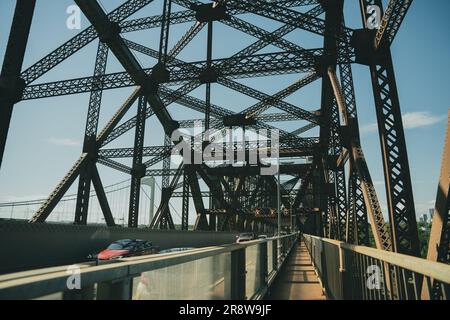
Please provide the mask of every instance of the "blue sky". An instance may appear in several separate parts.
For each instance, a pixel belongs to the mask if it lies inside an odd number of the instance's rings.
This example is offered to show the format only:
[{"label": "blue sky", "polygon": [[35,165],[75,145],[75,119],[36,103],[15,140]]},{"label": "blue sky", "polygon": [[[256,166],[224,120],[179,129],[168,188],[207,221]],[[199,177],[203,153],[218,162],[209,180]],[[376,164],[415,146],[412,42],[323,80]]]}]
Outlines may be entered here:
[{"label": "blue sky", "polygon": [[[450,9],[450,2],[446,0],[415,0],[394,43],[392,50],[402,110],[404,117],[408,150],[417,214],[421,215],[433,207],[439,174],[448,107],[450,107],[450,94],[448,76],[450,72],[450,43],[448,39],[450,24],[447,16]],[[32,199],[46,197],[65,174],[80,154],[89,94],[76,95],[20,102],[15,108],[0,176],[0,201]],[[70,0],[38,0],[28,47],[24,63],[24,69],[33,64],[48,53],[80,31],[66,29],[66,8],[74,2]],[[385,212],[385,195],[379,139],[374,125],[376,121],[368,67],[356,65],[353,68],[364,151]],[[38,83],[92,75],[97,42],[95,41],[36,81]],[[215,35],[213,53],[214,58],[228,57],[256,40],[221,24],[215,24]],[[258,101],[213,84],[213,102],[237,112],[248,107]],[[288,75],[269,78],[242,79],[238,81],[268,93],[274,93],[298,79],[299,75]],[[285,99],[309,110],[317,110],[320,105],[320,80]],[[134,88],[106,91],[104,96],[100,124],[101,128]],[[2,0],[0,4],[0,59],[3,60],[15,0]],[[178,57],[187,61],[205,60],[206,55],[206,28],[196,38]],[[321,47],[321,38],[302,31],[295,31],[285,37],[289,40],[307,48]],[[157,49],[159,29],[124,34],[126,38]],[[147,121],[146,145],[162,145],[161,125],[153,118]],[[346,0],[346,20],[349,27],[361,28],[358,0]],[[281,23],[247,14],[242,18],[268,30],[278,29]],[[200,114],[175,104],[169,108],[173,116],[178,119],[202,118]],[[99,166],[103,181],[105,185],[124,180],[126,176]],[[131,17],[140,17],[158,14],[161,10],[162,1],[156,1]],[[192,24],[188,23],[172,27],[170,42],[175,43]],[[129,147],[133,140],[132,131],[108,147]],[[123,0],[102,0],[102,5],[109,11],[121,4]],[[110,54],[108,72],[122,71],[121,67]],[[150,67],[156,62],[143,55],[135,54],[143,66]],[[305,124],[304,122],[282,124],[284,129],[293,130]],[[201,87],[193,92],[194,96],[203,98],[205,89]],[[280,51],[270,45],[261,52]],[[304,136],[317,136],[317,130],[312,130]],[[88,22],[83,18],[82,29],[88,26]],[[126,118],[133,116],[133,109]],[[174,10],[180,10],[179,6],[174,6]]]}]

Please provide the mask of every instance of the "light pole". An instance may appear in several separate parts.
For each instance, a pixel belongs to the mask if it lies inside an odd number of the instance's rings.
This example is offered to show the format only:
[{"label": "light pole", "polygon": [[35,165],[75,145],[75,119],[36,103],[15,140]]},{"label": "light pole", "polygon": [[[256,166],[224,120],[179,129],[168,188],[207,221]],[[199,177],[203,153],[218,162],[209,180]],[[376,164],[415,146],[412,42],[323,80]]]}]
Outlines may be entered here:
[{"label": "light pole", "polygon": [[277,175],[278,179],[277,188],[277,215],[278,229],[277,250],[278,254],[277,255],[277,266],[279,265],[281,254],[281,241],[280,237],[281,235],[281,200],[280,171],[280,157],[278,154],[277,163]]},{"label": "light pole", "polygon": [[290,232],[292,235],[293,231],[293,222],[292,217],[293,219],[292,212],[292,200],[290,196],[289,197],[289,202],[290,206],[289,210],[290,216]]},{"label": "light pole", "polygon": [[155,187],[155,178],[153,177],[144,177],[141,182],[144,185],[146,185],[150,187],[151,188],[150,199],[149,218],[149,225],[152,222],[154,214],[154,207]]}]

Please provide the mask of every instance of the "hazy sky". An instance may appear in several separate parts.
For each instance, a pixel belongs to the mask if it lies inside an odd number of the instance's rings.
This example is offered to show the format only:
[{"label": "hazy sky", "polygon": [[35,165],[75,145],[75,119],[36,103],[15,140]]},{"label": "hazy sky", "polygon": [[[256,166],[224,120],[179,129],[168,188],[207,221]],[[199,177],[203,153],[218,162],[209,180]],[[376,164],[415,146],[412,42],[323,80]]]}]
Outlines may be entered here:
[{"label": "hazy sky", "polygon": [[[449,0],[415,0],[395,41],[392,50],[405,128],[417,213],[421,215],[434,205],[445,133],[447,112],[450,105],[450,94],[448,77],[450,73],[449,12],[450,4]],[[80,155],[89,94],[75,95],[20,102],[15,107],[2,168],[0,172],[0,201],[25,200],[46,197]],[[74,2],[69,0],[38,0],[24,66],[24,70],[80,31],[66,28],[67,7]],[[368,68],[356,64],[353,68],[364,151],[383,206],[386,209],[382,166],[372,91]],[[95,41],[36,81],[40,83],[92,75],[96,49],[99,42]],[[228,57],[257,40],[221,24],[215,23],[215,32],[213,54],[214,58]],[[237,112],[254,104],[256,100],[234,92],[214,83],[212,102]],[[278,91],[298,79],[300,75],[287,75],[268,78],[243,79],[238,81],[270,94]],[[317,110],[320,105],[320,80],[288,97],[287,101],[310,110]],[[106,91],[103,101],[100,124],[100,129],[134,88]],[[1,0],[0,5],[0,59],[3,60],[4,53],[15,4],[15,0]],[[186,61],[204,60],[206,56],[206,27],[178,57]],[[159,28],[135,33],[124,34],[124,38],[158,49]],[[307,48],[320,47],[322,42],[320,37],[301,31],[294,31],[285,38]],[[162,128],[154,117],[147,121],[146,145],[162,145]],[[362,28],[357,0],[346,0],[346,20],[349,27]],[[175,119],[189,119],[202,118],[200,114],[175,104],[169,108]],[[268,30],[280,27],[280,23],[245,13],[242,18]],[[107,185],[127,179],[126,176],[99,165],[103,181]],[[156,1],[131,18],[155,15],[161,12],[162,1]],[[192,22],[172,27],[170,39],[173,45],[188,29]],[[135,133],[131,131],[107,147],[130,147]],[[102,0],[102,5],[109,11],[121,4],[123,0]],[[107,72],[123,71],[111,53]],[[155,60],[139,54],[135,54],[144,67],[154,66]],[[283,129],[293,130],[306,124],[302,121],[283,124]],[[203,99],[205,90],[204,85],[191,94]],[[269,46],[261,52],[281,51],[275,47]],[[318,136],[318,130],[312,130],[303,136]],[[82,29],[89,26],[88,22],[83,18]],[[132,117],[135,112],[133,108],[125,119]],[[174,10],[181,10],[175,4]]]}]

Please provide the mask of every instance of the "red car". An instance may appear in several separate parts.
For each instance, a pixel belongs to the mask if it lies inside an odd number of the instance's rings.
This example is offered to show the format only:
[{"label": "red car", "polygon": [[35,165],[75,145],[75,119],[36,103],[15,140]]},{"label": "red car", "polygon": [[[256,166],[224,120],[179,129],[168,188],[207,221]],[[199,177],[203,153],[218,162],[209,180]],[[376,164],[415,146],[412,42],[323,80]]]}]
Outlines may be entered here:
[{"label": "red car", "polygon": [[140,256],[158,253],[160,248],[155,246],[150,242],[145,240],[127,239],[119,240],[114,242],[96,256],[97,260],[113,260],[120,259],[126,257]]}]

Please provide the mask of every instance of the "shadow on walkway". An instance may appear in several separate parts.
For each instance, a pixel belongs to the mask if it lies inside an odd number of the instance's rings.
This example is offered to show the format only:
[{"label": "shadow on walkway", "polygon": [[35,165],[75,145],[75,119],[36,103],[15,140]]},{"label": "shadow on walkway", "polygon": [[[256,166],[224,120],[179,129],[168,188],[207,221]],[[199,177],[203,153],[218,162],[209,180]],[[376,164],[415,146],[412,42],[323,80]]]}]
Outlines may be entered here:
[{"label": "shadow on walkway", "polygon": [[269,294],[265,299],[272,300],[326,300],[326,297],[323,293],[321,285],[313,267],[310,256],[304,243],[300,242],[293,250],[293,251],[283,267],[272,287]]}]

